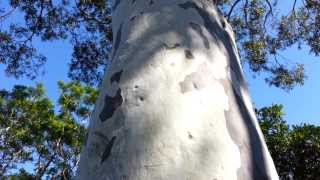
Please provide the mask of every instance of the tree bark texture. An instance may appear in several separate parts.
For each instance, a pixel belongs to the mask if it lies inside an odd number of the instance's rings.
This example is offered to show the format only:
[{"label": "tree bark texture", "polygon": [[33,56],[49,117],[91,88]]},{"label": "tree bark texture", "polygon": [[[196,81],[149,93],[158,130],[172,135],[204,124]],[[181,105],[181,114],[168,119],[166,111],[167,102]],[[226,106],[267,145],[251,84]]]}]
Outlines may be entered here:
[{"label": "tree bark texture", "polygon": [[111,65],[104,78],[94,112],[91,119],[87,140],[81,158],[77,178],[83,180],[96,179],[119,180],[256,180],[279,179],[255,116],[240,63],[232,29],[209,0],[113,0],[113,24],[114,40]]}]

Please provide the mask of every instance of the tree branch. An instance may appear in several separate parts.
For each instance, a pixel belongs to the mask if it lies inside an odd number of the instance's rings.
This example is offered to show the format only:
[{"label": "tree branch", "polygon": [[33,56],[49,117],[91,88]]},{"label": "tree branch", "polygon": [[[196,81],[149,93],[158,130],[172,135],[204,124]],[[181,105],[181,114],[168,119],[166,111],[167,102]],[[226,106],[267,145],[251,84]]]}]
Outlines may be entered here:
[{"label": "tree branch", "polygon": [[228,23],[230,19],[230,18],[234,8],[235,8],[235,6],[242,0],[236,0],[231,7],[228,13],[227,17]]},{"label": "tree branch", "polygon": [[292,7],[292,12],[295,13],[295,8],[297,1],[298,0],[294,0],[293,9]]},{"label": "tree branch", "polygon": [[248,0],[245,1],[244,10],[244,16],[246,27],[249,28],[248,18],[248,14],[247,10],[248,6]]},{"label": "tree branch", "polygon": [[269,0],[266,0],[267,3],[269,7],[269,10],[265,16],[264,23],[264,28],[266,32],[266,23],[269,16],[272,15],[273,17],[273,11],[272,6]]},{"label": "tree branch", "polygon": [[5,19],[6,18],[15,11],[16,8],[14,8],[12,9],[6,13],[0,16],[0,21]]}]

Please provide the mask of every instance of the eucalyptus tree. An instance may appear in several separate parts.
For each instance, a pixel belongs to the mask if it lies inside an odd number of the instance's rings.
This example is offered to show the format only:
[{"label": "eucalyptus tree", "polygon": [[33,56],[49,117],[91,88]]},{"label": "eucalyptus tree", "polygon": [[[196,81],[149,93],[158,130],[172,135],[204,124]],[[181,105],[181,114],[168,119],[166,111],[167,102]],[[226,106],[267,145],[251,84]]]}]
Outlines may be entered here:
[{"label": "eucalyptus tree", "polygon": [[114,34],[114,41],[110,69],[104,76],[96,106],[91,118],[88,136],[81,158],[78,175],[78,179],[130,179],[135,180],[166,179],[278,179],[277,173],[265,143],[251,104],[241,67],[234,35],[231,27],[223,16],[218,11],[215,5],[205,0],[173,0],[151,1],[139,0],[130,2],[117,0],[113,2],[112,26]]},{"label": "eucalyptus tree", "polygon": [[[112,6],[109,1],[98,0],[62,1],[42,0],[7,0],[8,4],[0,8],[0,22],[6,24],[0,28],[0,63],[4,65],[7,75],[17,77],[26,76],[34,79],[47,58],[43,55],[38,53],[33,45],[34,38],[40,38],[43,42],[64,39],[69,40],[74,47],[68,75],[73,79],[92,84],[98,84],[104,79],[91,123],[80,169],[80,173],[84,179],[87,175],[100,176],[110,171],[110,167],[117,167],[105,177],[139,179],[155,176],[162,170],[161,178],[169,178],[183,174],[181,177],[220,178],[266,178],[276,178],[276,173],[254,116],[240,64],[247,65],[252,72],[267,73],[266,82],[286,90],[292,89],[296,84],[303,84],[305,76],[303,64],[290,64],[280,53],[293,45],[309,47],[311,54],[319,55],[319,18],[320,2],[316,0],[294,0],[287,14],[279,13],[278,0],[223,0],[217,1],[201,0],[197,1],[175,0],[150,0],[114,1]],[[21,24],[11,18],[16,16],[23,17]],[[110,62],[106,75],[102,78],[103,70]],[[213,173],[205,168],[217,167]],[[126,162],[135,164],[129,168]],[[113,41],[113,50],[109,51],[111,47]],[[111,16],[114,20],[111,26]],[[222,151],[224,156],[218,156]],[[191,163],[186,160],[196,160]]]}]

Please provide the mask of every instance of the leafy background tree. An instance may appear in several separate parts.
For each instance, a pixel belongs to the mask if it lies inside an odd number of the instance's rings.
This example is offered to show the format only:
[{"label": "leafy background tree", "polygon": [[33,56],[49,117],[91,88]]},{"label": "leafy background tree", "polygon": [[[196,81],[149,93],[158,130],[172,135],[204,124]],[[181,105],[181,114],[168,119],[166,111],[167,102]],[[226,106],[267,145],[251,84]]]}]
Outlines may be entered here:
[{"label": "leafy background tree", "polygon": [[257,116],[269,149],[272,156],[281,179],[314,180],[319,177],[320,161],[320,126],[308,124],[303,124],[290,126],[283,118],[283,109],[282,105],[274,105],[262,108],[256,111]]},{"label": "leafy background tree", "polygon": [[[62,39],[68,39],[73,47],[73,53],[69,65],[69,77],[74,80],[92,84],[100,83],[102,74],[109,58],[112,39],[111,20],[112,4],[107,0],[77,0],[73,1],[59,0],[8,0],[6,8],[0,8],[0,21],[4,21],[16,10],[23,19],[23,23],[13,22],[7,22],[7,28],[0,28],[0,63],[4,65],[7,75],[17,77],[27,76],[34,79],[39,73],[39,68],[46,62],[46,57],[38,53],[33,44],[34,38],[39,38],[43,41],[50,41]],[[308,46],[312,54],[319,55],[320,47],[319,18],[320,2],[316,0],[309,0],[293,1],[291,10],[289,14],[278,14],[278,0],[220,0],[211,2],[216,3],[220,11],[228,20],[234,28],[242,61],[248,64],[252,72],[262,72],[270,75],[265,79],[269,84],[288,90],[293,88],[297,84],[303,84],[305,76],[303,64],[288,64],[279,60],[280,52],[296,44],[300,46],[303,44]],[[272,25],[272,29],[267,27]]]},{"label": "leafy background tree", "polygon": [[[1,95],[1,148],[3,148],[1,172],[27,177],[42,176],[67,178],[72,176],[83,137],[85,126],[80,122],[88,120],[96,94],[94,89],[101,81],[102,75],[110,60],[112,42],[111,19],[112,6],[108,0],[76,0],[72,1],[62,0],[9,0],[0,2],[0,63],[8,77],[35,79],[45,72],[44,67],[48,57],[40,52],[35,44],[40,41],[50,43],[61,40],[70,44],[72,48],[72,55],[68,63],[68,77],[76,82],[66,83],[59,82],[60,93],[57,104],[46,97],[43,88],[39,85],[34,87],[16,86],[11,90],[2,90]],[[217,3],[219,10],[228,20],[234,28],[242,62],[254,74],[259,74],[263,76],[268,84],[288,91],[297,85],[303,85],[306,76],[304,65],[294,59],[290,61],[282,56],[282,52],[293,47],[308,48],[312,55],[318,56],[320,49],[319,19],[320,1],[316,0],[296,0],[292,1],[289,12],[284,14],[279,6],[280,0],[218,0],[211,3]],[[316,152],[316,140],[311,138],[318,132],[317,126],[307,125],[302,125],[291,127],[282,119],[282,106],[273,106],[269,108],[263,108],[257,112],[269,147],[282,177],[288,178],[294,174],[296,178],[301,177],[302,172],[305,167],[295,167],[296,162],[302,162],[304,153],[294,148],[306,146],[306,138],[312,145],[309,152]],[[17,171],[24,162],[30,162],[33,169],[32,173],[25,170]],[[313,153],[314,157],[308,160],[312,165],[319,156],[317,153]],[[79,138],[71,139],[65,135],[72,135]],[[315,170],[308,172],[310,176],[314,175]],[[288,165],[289,159],[293,164]],[[310,170],[317,165],[310,166]]]},{"label": "leafy background tree", "polygon": [[[74,82],[70,83],[58,82],[60,93],[58,104],[54,105],[46,96],[43,86],[39,84],[35,87],[29,87],[18,85],[14,87],[11,91],[1,90],[0,93],[0,176],[11,176],[13,173],[16,176],[23,176],[36,179],[47,178],[51,179],[56,178],[69,179],[74,175],[79,159],[80,150],[85,137],[85,130],[90,111],[92,111],[93,105],[97,96],[97,92],[94,88],[87,86],[83,86]],[[26,171],[31,168],[31,172]]]}]

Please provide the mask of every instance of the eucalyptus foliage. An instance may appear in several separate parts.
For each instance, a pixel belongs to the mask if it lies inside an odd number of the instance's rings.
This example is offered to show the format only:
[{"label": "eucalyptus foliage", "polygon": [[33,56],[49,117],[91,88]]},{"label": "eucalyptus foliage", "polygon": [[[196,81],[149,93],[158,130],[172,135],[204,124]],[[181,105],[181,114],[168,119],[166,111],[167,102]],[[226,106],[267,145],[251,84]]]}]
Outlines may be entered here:
[{"label": "eucalyptus foliage", "polygon": [[288,179],[289,180],[293,179],[298,180],[313,180],[318,179],[320,166],[320,127],[315,125],[307,124],[295,125],[291,126],[287,124],[285,120],[283,120],[283,105],[271,105],[273,106],[261,108],[257,112],[257,116],[268,146],[270,152],[275,163],[279,176],[284,180]]},{"label": "eucalyptus foliage", "polygon": [[34,87],[29,87],[17,85],[11,91],[1,90],[0,93],[0,177],[11,176],[14,174],[18,177],[27,177],[39,179],[44,178],[57,178],[68,179],[74,175],[79,159],[80,150],[84,139],[87,122],[98,92],[91,87],[72,82],[68,83],[59,82],[60,95],[56,104],[46,97],[44,87],[39,84]]},{"label": "eucalyptus foliage", "polygon": [[[34,78],[38,76],[46,59],[45,55],[38,53],[33,43],[35,38],[39,38],[43,41],[49,41],[66,39],[73,45],[73,53],[69,63],[69,77],[75,80],[97,85],[101,80],[103,72],[107,65],[112,44],[112,32],[111,28],[112,10],[111,0],[77,0],[73,1],[61,0],[8,0],[0,3],[0,21],[8,25],[0,28],[0,63],[5,65],[7,74],[18,78],[24,76]],[[283,8],[278,5],[279,0],[212,0],[211,3],[216,3],[219,10],[227,19],[234,29],[242,62],[248,65],[253,73],[267,73],[266,81],[271,85],[289,90],[298,84],[302,85],[305,78],[304,66],[296,61],[290,61],[281,55],[283,51],[293,46],[309,48],[311,54],[318,56],[320,52],[320,12],[320,0],[298,0],[290,1],[289,13],[282,13]],[[9,17],[17,19],[12,21]]]}]

